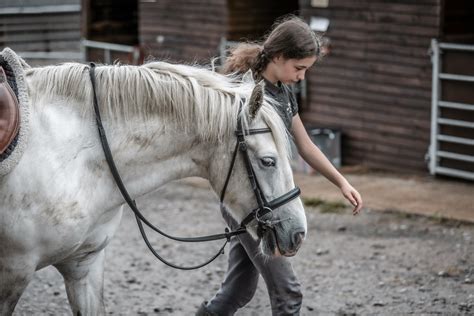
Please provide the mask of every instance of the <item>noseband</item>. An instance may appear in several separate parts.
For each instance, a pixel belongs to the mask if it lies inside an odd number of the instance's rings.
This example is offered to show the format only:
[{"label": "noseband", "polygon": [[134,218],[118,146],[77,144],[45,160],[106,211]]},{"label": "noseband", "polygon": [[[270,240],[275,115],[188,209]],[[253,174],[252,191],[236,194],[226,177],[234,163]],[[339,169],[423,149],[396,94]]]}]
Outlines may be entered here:
[{"label": "noseband", "polygon": [[[246,228],[253,220],[257,221],[259,236],[267,229],[274,229],[274,225],[282,220],[272,220],[273,216],[273,209],[277,208],[291,201],[300,195],[300,189],[296,187],[287,193],[268,202],[263,194],[257,179],[248,154],[245,135],[251,135],[265,133],[272,133],[269,128],[242,130],[241,126],[240,115],[239,116],[238,125],[236,133],[237,140],[232,159],[225,183],[221,192],[220,201],[222,208],[226,191],[235,163],[237,152],[241,151],[251,187],[255,195],[257,201],[258,207],[251,211],[242,221],[239,228],[233,231],[226,228],[225,233],[198,237],[176,237],[168,234],[156,227],[147,220],[138,209],[135,201],[130,196],[123,182],[116,166],[110,149],[102,122],[98,105],[97,96],[95,86],[95,64],[91,63],[89,72],[92,85],[94,109],[96,117],[96,122],[104,154],[107,162],[117,186],[125,200],[135,215],[140,232],[147,246],[154,256],[167,265],[176,269],[187,270],[198,269],[214,261],[219,255],[224,253],[223,251],[231,237],[247,232]],[[152,230],[170,239],[183,242],[200,242],[225,239],[226,241],[216,254],[204,263],[198,265],[187,267],[179,266],[167,261],[158,254],[148,240],[143,224],[147,225]],[[270,214],[270,218],[265,220],[263,218],[266,214]]]}]

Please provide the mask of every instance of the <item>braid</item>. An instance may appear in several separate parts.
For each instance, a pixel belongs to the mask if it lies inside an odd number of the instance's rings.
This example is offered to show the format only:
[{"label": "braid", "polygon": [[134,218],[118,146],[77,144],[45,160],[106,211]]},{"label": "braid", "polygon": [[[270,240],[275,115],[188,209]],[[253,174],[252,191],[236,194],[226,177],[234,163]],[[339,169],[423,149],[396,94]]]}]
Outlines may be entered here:
[{"label": "braid", "polygon": [[254,79],[261,79],[261,75],[265,68],[268,64],[270,60],[264,50],[262,46],[255,43],[241,43],[236,47],[232,50],[230,56],[227,58],[223,68],[223,73],[238,73],[243,74],[249,70],[249,69],[253,71]]},{"label": "braid", "polygon": [[262,48],[259,54],[258,54],[254,63],[252,66],[253,75],[255,80],[261,80],[262,78],[262,74],[265,69],[270,61],[270,59],[265,51],[264,47],[262,47]]}]

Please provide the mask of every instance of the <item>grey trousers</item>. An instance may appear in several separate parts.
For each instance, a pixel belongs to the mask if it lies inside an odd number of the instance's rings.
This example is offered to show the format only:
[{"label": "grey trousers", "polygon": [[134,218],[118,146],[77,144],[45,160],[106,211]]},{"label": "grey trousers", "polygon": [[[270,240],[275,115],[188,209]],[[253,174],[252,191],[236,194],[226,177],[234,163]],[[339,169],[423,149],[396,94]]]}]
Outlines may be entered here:
[{"label": "grey trousers", "polygon": [[[234,315],[237,310],[247,304],[252,298],[256,292],[259,276],[262,275],[267,287],[270,299],[272,311],[272,315],[298,315],[301,307],[302,299],[301,286],[295,274],[290,261],[287,257],[265,258],[259,253],[259,242],[255,240],[247,233],[231,238],[227,273],[224,280],[220,288],[213,298],[207,304],[207,310],[220,316]],[[223,210],[224,218],[233,230],[239,225]]]}]

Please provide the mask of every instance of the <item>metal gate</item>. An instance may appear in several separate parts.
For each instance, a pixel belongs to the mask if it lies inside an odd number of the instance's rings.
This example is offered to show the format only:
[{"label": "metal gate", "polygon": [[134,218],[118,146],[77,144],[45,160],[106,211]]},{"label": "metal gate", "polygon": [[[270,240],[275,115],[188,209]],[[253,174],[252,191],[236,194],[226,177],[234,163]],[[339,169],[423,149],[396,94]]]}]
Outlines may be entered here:
[{"label": "metal gate", "polygon": [[[474,180],[474,120],[472,120],[474,113],[474,104],[461,102],[453,102],[449,100],[443,100],[443,95],[441,89],[444,82],[450,81],[459,84],[474,83],[474,76],[470,75],[447,73],[443,72],[441,57],[444,51],[458,51],[474,53],[474,45],[464,45],[448,43],[440,43],[434,38],[431,43],[432,79],[432,104],[431,127],[431,136],[429,164],[430,173],[434,175],[438,174],[452,176],[470,180]],[[454,132],[457,128],[463,131],[461,137]],[[445,114],[450,111],[456,111],[455,117]],[[474,59],[470,57],[471,64]]]},{"label": "metal gate", "polygon": [[111,64],[112,60],[111,55],[112,51],[128,53],[130,54],[129,62],[133,65],[138,65],[140,61],[140,51],[138,47],[134,46],[111,43],[95,41],[85,39],[81,39],[80,44],[80,51],[72,51],[66,52],[62,51],[50,52],[37,52],[21,51],[17,52],[22,58],[27,59],[50,60],[59,62],[70,61],[87,62],[87,49],[98,49],[103,50],[103,58],[102,62],[106,64]]}]

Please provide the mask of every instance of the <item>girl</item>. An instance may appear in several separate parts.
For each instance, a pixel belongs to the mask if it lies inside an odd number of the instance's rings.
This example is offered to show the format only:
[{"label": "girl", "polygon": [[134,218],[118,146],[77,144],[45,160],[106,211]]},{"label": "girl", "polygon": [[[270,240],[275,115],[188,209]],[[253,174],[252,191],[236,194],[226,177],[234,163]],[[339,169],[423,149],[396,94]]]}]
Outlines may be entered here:
[{"label": "girl", "polygon": [[[312,31],[306,23],[297,17],[291,16],[277,25],[262,44],[241,44],[236,47],[224,65],[224,71],[228,73],[244,73],[251,68],[256,81],[265,80],[265,91],[279,102],[277,110],[292,134],[299,153],[308,164],[323,175],[340,189],[343,196],[354,206],[353,215],[358,214],[362,207],[362,200],[360,194],[334,167],[324,155],[313,143],[307,133],[298,114],[298,106],[289,85],[304,79],[306,71],[314,64],[321,54],[320,40]],[[258,242],[253,240],[248,234],[242,234],[231,240],[227,274],[219,290],[211,300],[202,304],[196,315],[232,315],[251,300],[256,290],[259,276],[261,274],[267,284],[273,315],[298,315],[302,301],[300,284],[287,257],[263,258],[259,253]],[[238,228],[238,224],[223,209],[224,217],[232,229]]]}]

